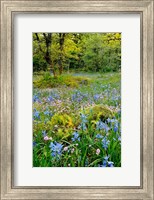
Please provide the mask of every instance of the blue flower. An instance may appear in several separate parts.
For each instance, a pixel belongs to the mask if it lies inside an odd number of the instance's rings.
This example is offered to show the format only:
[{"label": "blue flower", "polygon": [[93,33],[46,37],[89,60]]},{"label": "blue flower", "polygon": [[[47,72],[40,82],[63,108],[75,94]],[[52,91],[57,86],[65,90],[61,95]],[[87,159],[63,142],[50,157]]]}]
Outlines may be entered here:
[{"label": "blue flower", "polygon": [[33,102],[37,102],[41,103],[41,101],[37,95],[34,95],[33,98]]},{"label": "blue flower", "polygon": [[42,132],[44,138],[46,135],[46,131],[45,130],[43,131]]},{"label": "blue flower", "polygon": [[38,112],[35,108],[33,113],[34,119],[40,119],[40,115],[39,110]]},{"label": "blue flower", "polygon": [[78,132],[75,132],[72,134],[73,136],[72,140],[73,142],[78,140],[79,142],[80,140],[80,138]]},{"label": "blue flower", "polygon": [[99,139],[104,137],[103,136],[99,134],[98,133],[95,137]]},{"label": "blue flower", "polygon": [[117,122],[114,126],[114,129],[113,129],[115,133],[118,131],[118,125]]},{"label": "blue flower", "polygon": [[110,156],[105,156],[103,159],[102,165],[99,166],[102,167],[114,167],[114,163],[112,161],[108,161],[108,160]]},{"label": "blue flower", "polygon": [[100,121],[96,123],[96,129],[98,130],[102,130],[103,129],[107,132],[111,129],[106,125],[108,124],[102,123],[104,122]]},{"label": "blue flower", "polygon": [[48,102],[54,101],[53,97],[51,96],[50,95],[47,99]]},{"label": "blue flower", "polygon": [[81,112],[80,117],[83,123],[86,123],[87,121],[87,116],[82,113]]},{"label": "blue flower", "polygon": [[95,94],[93,97],[96,102],[100,97],[100,95],[99,94]]},{"label": "blue flower", "polygon": [[76,94],[73,94],[72,97],[72,101],[75,101],[76,97]]},{"label": "blue flower", "polygon": [[50,115],[50,112],[48,110],[43,113],[46,115]]},{"label": "blue flower", "polygon": [[112,119],[108,118],[107,121],[109,123],[114,123],[118,121],[116,119]]},{"label": "blue flower", "polygon": [[82,129],[84,132],[87,128],[85,123],[81,123],[78,127],[78,129]]},{"label": "blue flower", "polygon": [[119,134],[118,139],[120,142],[121,140],[121,136]]},{"label": "blue flower", "polygon": [[110,142],[109,139],[108,141],[106,136],[105,136],[102,141],[102,147],[106,150],[107,149]]},{"label": "blue flower", "polygon": [[63,146],[62,144],[55,142],[51,142],[49,148],[50,146],[51,151],[51,155],[54,157],[58,156],[59,155],[60,157]]},{"label": "blue flower", "polygon": [[115,164],[111,161],[108,161],[108,167],[114,167],[114,165],[112,164]]},{"label": "blue flower", "polygon": [[34,141],[33,142],[33,147],[35,147],[37,143]]}]

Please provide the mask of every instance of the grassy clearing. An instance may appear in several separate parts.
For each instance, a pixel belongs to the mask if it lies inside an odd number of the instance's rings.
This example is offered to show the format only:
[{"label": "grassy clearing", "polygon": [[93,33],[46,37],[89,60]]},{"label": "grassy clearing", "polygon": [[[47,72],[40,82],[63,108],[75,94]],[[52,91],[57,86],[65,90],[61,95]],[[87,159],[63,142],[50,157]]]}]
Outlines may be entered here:
[{"label": "grassy clearing", "polygon": [[48,73],[34,76],[33,105],[33,166],[38,167],[117,167],[121,166],[121,105],[120,82],[120,73],[107,73],[103,74],[97,73],[73,73],[69,75],[67,74],[54,78]]},{"label": "grassy clearing", "polygon": [[89,78],[80,76],[74,76],[66,74],[64,75],[54,77],[48,72],[45,73],[41,76],[36,76],[34,79],[33,84],[35,88],[42,88],[40,89],[47,88],[52,88],[64,86],[73,87],[73,88],[78,87],[81,85],[87,85],[89,82],[90,81]]}]

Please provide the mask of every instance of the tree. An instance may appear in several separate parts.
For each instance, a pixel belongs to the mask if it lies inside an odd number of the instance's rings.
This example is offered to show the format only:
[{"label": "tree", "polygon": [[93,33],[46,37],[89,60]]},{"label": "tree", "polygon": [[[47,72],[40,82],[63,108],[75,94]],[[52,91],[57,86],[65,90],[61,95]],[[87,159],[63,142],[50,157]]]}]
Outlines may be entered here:
[{"label": "tree", "polygon": [[61,75],[63,71],[76,70],[95,71],[94,72],[118,71],[121,66],[121,33],[33,33],[33,62],[34,70],[37,71],[43,70],[47,70],[48,65],[52,72],[55,77],[58,72]]},{"label": "tree", "polygon": [[[40,34],[36,33],[35,32],[35,36],[37,36],[33,39],[35,40],[36,37],[36,39],[37,40],[39,49],[43,56],[46,62],[49,64],[50,68],[52,71],[55,77],[56,75],[55,70],[53,66],[51,54],[51,50],[52,38],[52,33],[42,33],[44,34],[38,33]],[[43,45],[44,43],[45,45],[45,46]]]},{"label": "tree", "polygon": [[59,62],[59,70],[60,76],[62,74],[63,70],[63,58],[64,54],[63,51],[64,45],[64,41],[66,33],[59,33],[59,39],[60,49]]}]

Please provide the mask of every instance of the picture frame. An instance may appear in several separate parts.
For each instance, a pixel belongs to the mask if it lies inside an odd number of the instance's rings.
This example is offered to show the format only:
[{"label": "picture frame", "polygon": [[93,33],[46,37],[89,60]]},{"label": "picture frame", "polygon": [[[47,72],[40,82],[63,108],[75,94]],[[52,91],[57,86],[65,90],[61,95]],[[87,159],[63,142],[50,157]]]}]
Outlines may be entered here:
[{"label": "picture frame", "polygon": [[[131,0],[127,1],[123,0],[109,1],[105,1],[101,0],[97,1],[73,1],[68,0],[64,1],[59,0],[57,1],[31,1],[33,0],[25,1],[9,1],[5,0],[1,2],[1,85],[0,83],[1,91],[1,115],[0,119],[1,123],[1,161],[0,165],[1,169],[1,200],[12,199],[65,199],[125,199],[150,200],[154,199],[153,180],[154,179],[153,172],[154,168],[153,151],[153,126],[154,122],[153,117],[153,70],[153,39],[154,41],[153,32],[153,0],[145,0],[139,1]],[[13,153],[14,145],[14,88],[13,70],[14,64],[13,54],[14,48],[13,43],[15,36],[13,34],[14,20],[13,22],[14,16],[18,13],[32,13],[36,14],[43,13],[105,13],[109,14],[112,13],[121,13],[125,14],[136,13],[140,14],[141,26],[141,73],[140,77],[141,83],[141,130],[141,148],[140,150],[141,156],[140,160],[141,164],[141,183],[139,187],[135,186],[124,186],[120,187],[108,186],[88,186],[80,187],[82,186],[73,187],[57,186],[47,187],[14,186],[13,182],[14,170],[14,157]]]}]

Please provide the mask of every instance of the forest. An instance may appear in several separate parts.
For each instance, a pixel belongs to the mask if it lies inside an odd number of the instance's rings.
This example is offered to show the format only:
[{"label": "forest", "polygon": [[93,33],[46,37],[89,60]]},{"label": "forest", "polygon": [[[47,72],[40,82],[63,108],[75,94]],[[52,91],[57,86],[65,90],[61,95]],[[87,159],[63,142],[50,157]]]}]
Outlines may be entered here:
[{"label": "forest", "polygon": [[33,167],[121,167],[121,33],[33,33]]}]

